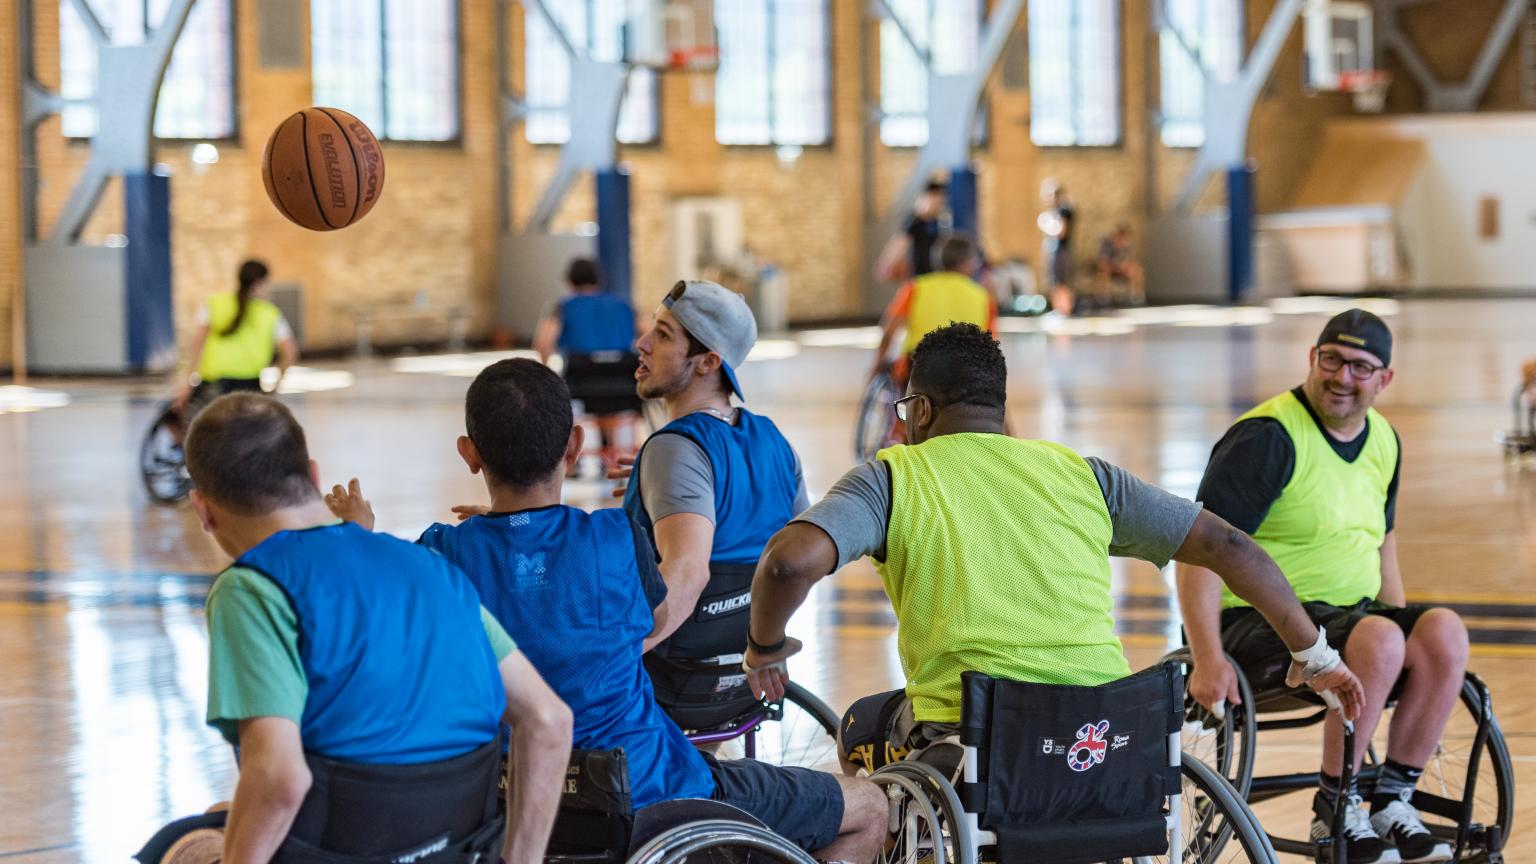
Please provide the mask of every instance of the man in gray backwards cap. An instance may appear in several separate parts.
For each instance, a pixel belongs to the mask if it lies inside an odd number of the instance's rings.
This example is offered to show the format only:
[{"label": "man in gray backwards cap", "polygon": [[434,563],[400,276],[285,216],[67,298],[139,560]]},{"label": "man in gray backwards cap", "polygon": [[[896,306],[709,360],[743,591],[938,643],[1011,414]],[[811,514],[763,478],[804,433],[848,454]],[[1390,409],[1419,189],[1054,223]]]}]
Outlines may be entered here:
[{"label": "man in gray backwards cap", "polygon": [[768,539],[809,505],[799,458],[772,421],[732,404],[731,395],[745,399],[737,373],[756,341],[758,327],[743,297],[711,281],[679,281],[656,310],[652,328],[638,339],[637,391],[642,398],[663,400],[670,423],[649,438],[637,458],[623,502],[634,521],[650,534],[668,590],[664,618],[651,640],[659,643],[645,656],[659,702],[685,730],[720,725],[751,709],[756,703],[739,666],[747,644],[752,575]]}]

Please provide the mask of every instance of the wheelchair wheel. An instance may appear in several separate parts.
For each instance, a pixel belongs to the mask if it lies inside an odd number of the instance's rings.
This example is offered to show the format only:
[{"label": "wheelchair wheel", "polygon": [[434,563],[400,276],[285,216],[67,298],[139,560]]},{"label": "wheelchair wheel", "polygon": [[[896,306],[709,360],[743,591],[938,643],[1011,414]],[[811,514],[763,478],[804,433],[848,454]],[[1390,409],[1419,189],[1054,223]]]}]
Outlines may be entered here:
[{"label": "wheelchair wheel", "polygon": [[887,793],[889,812],[887,828],[890,836],[875,864],[976,864],[976,844],[962,816],[956,798],[951,805],[942,791],[947,790],[949,799],[955,795],[948,782],[933,783],[937,773],[930,775],[908,762],[887,764],[868,778]]},{"label": "wheelchair wheel", "polygon": [[[1207,765],[1223,778],[1246,800],[1251,786],[1254,771],[1256,727],[1247,721],[1247,714],[1254,702],[1250,685],[1242,670],[1231,658],[1227,657],[1236,675],[1242,706],[1228,706],[1223,718],[1219,720],[1187,694],[1185,701],[1185,721],[1180,739],[1184,751]],[[1165,656],[1161,662],[1179,663],[1187,683],[1192,668],[1191,653],[1186,647]]]},{"label": "wheelchair wheel", "polygon": [[757,862],[777,862],[781,864],[816,864],[812,858],[793,844],[765,828],[730,820],[705,820],[682,825],[664,832],[648,842],[628,859],[628,864],[680,864],[685,861],[691,864],[753,864]]},{"label": "wheelchair wheel", "polygon": [[181,442],[183,420],[167,405],[163,407],[143,439],[140,450],[140,463],[141,475],[147,494],[156,502],[162,504],[175,504],[185,499],[191,487],[191,479],[187,472]]},{"label": "wheelchair wheel", "polygon": [[878,374],[869,382],[861,399],[858,411],[854,444],[855,458],[861,462],[873,459],[877,452],[888,445],[896,420],[891,403],[900,396],[896,389],[895,381],[888,368]]},{"label": "wheelchair wheel", "polygon": [[1185,752],[1182,757],[1182,793],[1180,820],[1181,855],[1176,858],[1172,855],[1135,860],[1178,862],[1185,864],[1215,864],[1229,862],[1276,862],[1277,858],[1268,838],[1250,809],[1229,783],[1204,762]]},{"label": "wheelchair wheel", "polygon": [[722,743],[716,753],[718,759],[753,758],[776,765],[804,767],[836,773],[841,771],[837,748],[837,735],[840,718],[825,702],[792,680],[786,687],[785,698],[758,727],[737,738]]},{"label": "wheelchair wheel", "polygon": [[[1477,677],[1469,674],[1463,684],[1459,705],[1466,710],[1452,712],[1440,742],[1427,763],[1413,802],[1430,831],[1454,845],[1457,839],[1459,820],[1455,815],[1466,798],[1469,763],[1486,690]],[[1514,817],[1514,774],[1508,746],[1489,706],[1489,731],[1476,776],[1468,844],[1456,861],[1482,863],[1490,860],[1489,842],[1492,829],[1497,831],[1499,849],[1506,848]],[[1362,787],[1374,776],[1386,754],[1387,733],[1394,709],[1389,706],[1379,723],[1362,770]]]}]

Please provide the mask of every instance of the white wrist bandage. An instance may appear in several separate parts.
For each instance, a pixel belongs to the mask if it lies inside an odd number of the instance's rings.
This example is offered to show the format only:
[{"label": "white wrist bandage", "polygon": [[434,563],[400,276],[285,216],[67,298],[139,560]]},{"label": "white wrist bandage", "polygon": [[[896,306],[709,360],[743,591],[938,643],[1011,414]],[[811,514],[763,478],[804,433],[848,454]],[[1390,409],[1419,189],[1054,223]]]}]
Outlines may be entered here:
[{"label": "white wrist bandage", "polygon": [[1319,627],[1317,640],[1311,647],[1299,652],[1290,652],[1295,661],[1304,664],[1303,678],[1308,681],[1317,676],[1330,672],[1341,663],[1340,653],[1327,644],[1325,628]]}]

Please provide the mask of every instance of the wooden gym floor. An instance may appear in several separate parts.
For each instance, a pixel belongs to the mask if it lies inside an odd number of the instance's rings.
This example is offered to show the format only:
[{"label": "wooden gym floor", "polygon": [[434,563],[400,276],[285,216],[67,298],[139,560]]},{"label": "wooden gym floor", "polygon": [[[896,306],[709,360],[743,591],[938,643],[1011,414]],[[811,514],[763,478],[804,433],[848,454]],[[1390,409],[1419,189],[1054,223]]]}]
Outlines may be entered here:
[{"label": "wooden gym floor", "polygon": [[[201,605],[212,575],[226,562],[187,509],[151,506],[138,484],[136,446],[164,390],[159,384],[79,380],[41,383],[42,392],[0,389],[0,703],[0,860],[23,862],[123,861],[159,825],[230,795],[234,776],[230,751],[203,723],[206,642]],[[1455,604],[1465,613],[1475,641],[1472,666],[1489,680],[1521,782],[1536,776],[1536,700],[1526,688],[1536,647],[1536,469],[1506,463],[1493,438],[1509,424],[1508,398],[1521,357],[1531,355],[1536,300],[1378,302],[1396,332],[1398,377],[1380,406],[1400,431],[1406,453],[1397,531],[1410,598]],[[1153,309],[1106,320],[1006,321],[1012,418],[1022,434],[1050,438],[1116,462],[1181,494],[1193,496],[1212,443],[1236,415],[1304,376],[1307,345],[1341,301],[1296,300],[1245,310]],[[360,476],[385,529],[410,538],[456,503],[482,501],[483,491],[454,455],[464,387],[489,354],[329,364],[298,371],[289,401],[305,424],[326,482]],[[866,327],[765,340],[742,376],[753,409],[773,416],[801,452],[814,496],[850,466],[851,423],[876,334]],[[891,616],[872,570],[856,564],[819,589],[792,628],[811,645],[794,674],[839,710],[857,696],[899,685]],[[1178,635],[1168,573],[1139,562],[1116,564],[1122,630],[1134,667],[1151,663]],[[1522,797],[1508,861],[1536,859],[1536,807]],[[1300,796],[1263,817],[1299,834],[1305,830],[1305,799]],[[606,500],[600,484],[582,481],[569,490],[573,502],[592,506]],[[1303,738],[1292,754],[1304,765],[1312,752]]]}]

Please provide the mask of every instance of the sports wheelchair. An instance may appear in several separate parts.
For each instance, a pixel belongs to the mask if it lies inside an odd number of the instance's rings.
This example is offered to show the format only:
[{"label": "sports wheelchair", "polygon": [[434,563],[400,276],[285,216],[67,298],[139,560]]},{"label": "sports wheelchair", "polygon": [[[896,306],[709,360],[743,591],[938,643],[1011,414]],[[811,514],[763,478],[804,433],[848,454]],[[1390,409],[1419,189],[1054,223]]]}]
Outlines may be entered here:
[{"label": "sports wheelchair", "polygon": [[858,405],[854,440],[854,456],[857,461],[862,462],[873,459],[878,451],[893,444],[897,421],[892,403],[901,396],[904,383],[898,381],[893,366],[887,364],[868,383]]},{"label": "sports wheelchair", "polygon": [[[1474,864],[1501,864],[1514,817],[1514,774],[1509,751],[1495,716],[1488,688],[1477,675],[1468,672],[1458,701],[1463,711],[1453,713],[1411,801],[1432,833],[1453,845],[1453,861]],[[1186,753],[1216,770],[1253,806],[1294,792],[1315,791],[1320,778],[1317,771],[1256,776],[1256,739],[1258,732],[1312,727],[1324,721],[1328,709],[1318,695],[1306,689],[1262,688],[1256,693],[1240,667],[1230,657],[1226,658],[1236,673],[1242,705],[1229,707],[1220,719],[1186,696],[1184,745]],[[1397,693],[1394,689],[1371,741],[1357,742],[1351,727],[1346,729],[1344,748],[1347,766],[1357,746],[1365,746],[1365,758],[1357,779],[1362,796],[1369,797],[1386,754],[1386,733],[1390,726]],[[1343,843],[1320,844],[1270,834],[1276,850],[1343,863]],[[1188,669],[1192,657],[1186,648],[1164,658]]]},{"label": "sports wheelchair", "polygon": [[675,864],[686,860],[699,864],[747,864],[751,862],[777,862],[781,864],[814,864],[813,859],[789,841],[772,832],[747,813],[722,802],[699,799],[672,800],[636,810],[632,809],[626,763],[623,750],[606,751],[574,750],[569,764],[559,810],[545,859],[548,864]]},{"label": "sports wheelchair", "polygon": [[794,682],[789,682],[783,700],[756,704],[745,713],[717,726],[700,729],[684,729],[686,737],[697,746],[710,748],[717,759],[749,758],[784,766],[795,766],[835,772],[839,770],[837,739],[840,717],[822,700]]},{"label": "sports wheelchair", "polygon": [[1165,664],[1096,688],[1012,682],[969,671],[962,675],[963,698],[959,740],[964,750],[958,784],[926,758],[937,746],[875,771],[869,778],[888,791],[891,841],[882,864],[1025,864],[1093,864],[1097,862],[1274,862],[1275,854],[1256,819],[1230,785],[1206,765],[1181,751],[1183,676],[1177,664]]}]

